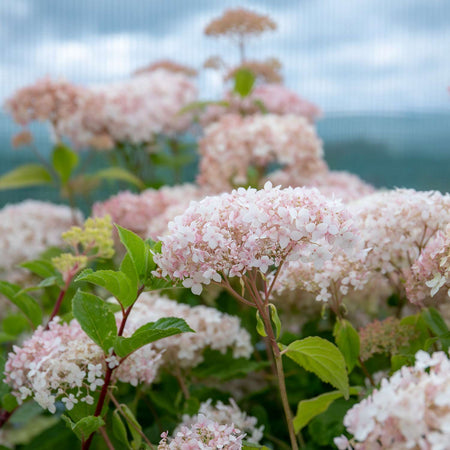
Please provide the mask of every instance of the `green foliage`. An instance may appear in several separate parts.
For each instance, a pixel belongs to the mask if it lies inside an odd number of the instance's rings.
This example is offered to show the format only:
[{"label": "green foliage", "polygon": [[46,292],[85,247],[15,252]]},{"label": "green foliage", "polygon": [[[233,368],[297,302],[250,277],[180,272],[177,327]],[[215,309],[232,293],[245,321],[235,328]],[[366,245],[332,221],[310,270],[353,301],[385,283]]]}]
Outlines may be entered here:
[{"label": "green foliage", "polygon": [[252,90],[255,82],[255,77],[252,71],[246,68],[238,69],[234,75],[234,92],[238,94],[242,97],[248,96]]},{"label": "green foliage", "polygon": [[21,188],[43,185],[52,185],[52,176],[45,166],[38,164],[24,164],[0,177],[0,190],[3,190]]},{"label": "green foliage", "polygon": [[345,361],[343,355],[335,345],[328,341],[319,337],[307,337],[307,338],[293,342],[286,348],[286,355],[298,364],[305,369],[314,373],[323,381],[329,383],[341,391],[346,399],[349,395],[349,384]]},{"label": "green foliage", "polygon": [[170,317],[168,318],[161,318],[155,322],[151,322],[144,325],[136,330],[131,337],[125,338],[120,336],[115,339],[114,348],[115,351],[118,356],[123,357],[127,356],[143,346],[160,339],[185,332],[194,332],[183,319]]},{"label": "green foliage", "polygon": [[[341,391],[332,391],[320,395],[312,399],[304,400],[299,402],[296,415],[293,421],[295,432],[297,433],[310,422],[313,418],[327,410],[332,403],[339,398],[344,397]],[[360,389],[352,387],[349,390],[350,395],[357,395]]]},{"label": "green foliage", "polygon": [[71,148],[61,143],[59,143],[54,147],[52,155],[52,165],[54,169],[59,176],[62,185],[65,185],[69,180],[74,169],[77,167],[79,159],[78,154],[74,152]]},{"label": "green foliage", "polygon": [[117,331],[116,322],[113,314],[102,299],[94,295],[78,290],[73,298],[72,303],[73,314],[86,334],[108,354],[110,348],[114,347],[114,342],[117,335]]},{"label": "green foliage", "polygon": [[269,304],[270,318],[275,331],[275,338],[278,340],[280,336],[281,330],[281,323],[276,306],[271,303]]},{"label": "green foliage", "polygon": [[10,283],[6,281],[0,281],[0,293],[9,299],[13,304],[17,306],[20,311],[29,319],[33,326],[37,327],[42,321],[42,311],[35,299],[28,294],[21,292],[21,287],[17,285]]},{"label": "green foliage", "polygon": [[352,371],[358,359],[360,352],[360,341],[358,333],[351,323],[347,320],[338,320],[335,325],[334,330],[335,341],[339,349],[343,355],[347,366],[348,372]]},{"label": "green foliage", "polygon": [[133,282],[123,271],[103,270],[94,271],[91,269],[86,269],[77,277],[75,281],[87,281],[96,285],[104,288],[112,294],[122,305],[125,309],[129,306],[136,300],[137,292],[137,287],[135,283],[133,286]]},{"label": "green foliage", "polygon": [[449,330],[444,320],[439,312],[434,308],[430,307],[428,308],[424,308],[421,313],[421,316],[426,324],[431,333],[435,336],[438,337],[441,343],[443,350],[447,352],[450,346]]},{"label": "green foliage", "polygon": [[145,184],[138,177],[131,172],[123,168],[119,167],[107,167],[109,168],[102,169],[88,176],[95,179],[107,180],[124,181],[131,184],[135,186],[139,189],[145,189]]},{"label": "green foliage", "polygon": [[264,323],[259,311],[257,309],[256,314],[256,329],[259,335],[263,337],[267,337],[267,333],[266,332]]},{"label": "green foliage", "polygon": [[67,427],[71,429],[82,442],[86,440],[90,435],[96,431],[101,427],[105,425],[104,420],[100,417],[91,416],[87,416],[76,422],[74,422],[67,416],[63,415],[62,418],[66,423]]},{"label": "green foliage", "polygon": [[269,448],[265,446],[260,446],[262,445],[252,443],[248,441],[242,441],[242,450],[249,450],[254,449],[265,450],[269,450]]}]

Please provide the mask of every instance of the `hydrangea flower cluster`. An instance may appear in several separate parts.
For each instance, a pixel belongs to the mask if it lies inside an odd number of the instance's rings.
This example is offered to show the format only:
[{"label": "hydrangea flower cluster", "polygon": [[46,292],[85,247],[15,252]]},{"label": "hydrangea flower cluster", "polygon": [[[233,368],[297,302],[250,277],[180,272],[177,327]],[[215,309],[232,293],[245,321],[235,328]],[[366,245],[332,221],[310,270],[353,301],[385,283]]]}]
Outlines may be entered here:
[{"label": "hydrangea flower cluster", "polygon": [[350,204],[348,209],[355,215],[355,223],[365,242],[365,247],[372,249],[367,258],[368,268],[373,271],[380,271],[384,274],[399,273],[403,270],[410,268],[419,256],[421,251],[438,230],[442,230],[450,221],[450,195],[444,195],[436,191],[429,191],[423,192],[410,189],[397,189],[395,190],[375,193]]},{"label": "hydrangea flower cluster", "polygon": [[12,116],[15,122],[23,126],[27,125],[33,121],[47,121],[57,128],[59,123],[70,116],[77,110],[80,98],[86,91],[82,88],[64,80],[53,80],[49,78],[44,78],[37,81],[33,84],[20,89],[10,98],[5,103],[5,108]]},{"label": "hydrangea flower cluster", "polygon": [[216,192],[226,191],[241,185],[249,185],[248,174],[249,169],[255,169],[261,182],[271,164],[278,164],[283,166],[285,171],[297,179],[299,184],[313,175],[326,170],[326,165],[322,158],[323,152],[321,142],[317,136],[313,127],[302,117],[290,115],[282,116],[269,114],[243,117],[236,115],[225,115],[217,122],[206,128],[204,136],[200,142],[199,149],[202,158],[200,164],[198,180],[199,184],[207,187]]},{"label": "hydrangea flower cluster", "polygon": [[[148,359],[144,351],[147,347],[163,354],[163,361],[166,366],[176,365],[183,368],[194,367],[203,361],[203,352],[207,347],[224,353],[230,348],[235,358],[243,357],[249,358],[253,350],[249,333],[241,326],[239,318],[221,312],[214,308],[203,306],[191,306],[177,302],[153,293],[143,293],[133,308],[126,325],[124,335],[130,335],[139,327],[149,322],[153,322],[163,317],[174,317],[183,318],[196,333],[185,333],[157,341],[140,349],[125,360],[124,364],[130,364],[130,369],[126,372],[139,371],[144,371],[153,365],[152,359]],[[136,378],[143,379],[142,375]]]},{"label": "hydrangea flower cluster", "polygon": [[103,202],[98,202],[93,205],[93,216],[100,217],[107,215],[111,216],[113,222],[136,233],[143,238],[151,238],[155,239],[166,231],[169,221],[182,212],[187,208],[191,200],[202,198],[201,190],[196,186],[192,184],[185,184],[177,186],[165,186],[157,190],[153,189],[147,189],[139,194],[135,194],[127,191],[118,194]]},{"label": "hydrangea flower cluster", "polygon": [[416,361],[414,367],[403,367],[388,380],[383,378],[380,388],[373,391],[371,395],[354,406],[348,411],[344,419],[344,425],[354,438],[350,441],[344,436],[335,439],[335,443],[340,450],[351,449],[359,450],[370,449],[418,449],[443,450],[448,448],[450,440],[450,360],[444,352],[437,352],[430,355],[422,350],[416,354]]},{"label": "hydrangea flower cluster", "polygon": [[3,271],[2,278],[14,282],[18,282],[25,276],[23,271],[15,268],[19,263],[36,258],[49,247],[60,246],[63,242],[61,235],[74,224],[82,222],[82,212],[72,210],[67,206],[32,200],[28,200],[17,204],[5,206],[0,212],[0,230],[1,234],[0,249],[2,256],[1,267]]},{"label": "hydrangea flower cluster", "polygon": [[192,450],[209,450],[213,449],[230,450],[241,450],[242,444],[245,434],[233,425],[227,424],[223,425],[213,421],[203,415],[199,415],[198,421],[189,427],[183,425],[173,438],[169,438],[167,432],[161,434],[162,438],[158,446],[158,450],[177,450],[181,449]]},{"label": "hydrangea flower cluster", "polygon": [[76,113],[67,118],[61,125],[62,132],[78,147],[88,147],[95,138],[106,136],[113,142],[120,142],[141,143],[152,142],[157,134],[173,135],[184,131],[190,126],[192,118],[189,114],[178,114],[181,109],[196,99],[197,91],[189,77],[184,74],[159,69],[126,80],[90,88],[88,94],[82,100]]},{"label": "hydrangea flower cluster", "polygon": [[201,403],[198,414],[193,416],[183,415],[182,422],[174,431],[173,433],[175,437],[182,427],[190,427],[199,422],[200,418],[200,415],[204,416],[213,421],[222,425],[231,424],[231,423],[239,429],[246,433],[246,440],[253,443],[258,444],[263,437],[264,425],[257,427],[257,419],[252,416],[248,416],[245,412],[241,411],[234,399],[230,398],[228,404],[219,401],[213,406],[211,398],[205,402]]},{"label": "hydrangea flower cluster", "polygon": [[[111,356],[105,360],[102,349],[89,338],[84,332],[77,321],[73,320],[69,323],[62,323],[56,318],[51,321],[47,330],[40,326],[29,339],[25,341],[21,347],[13,346],[13,352],[9,353],[5,367],[6,381],[13,389],[13,393],[20,403],[30,396],[43,408],[53,413],[56,411],[56,400],[61,400],[69,411],[76,403],[83,402],[91,405],[95,399],[90,395],[103,385],[106,363],[117,366],[117,359]],[[138,381],[149,383],[153,381],[161,364],[161,354],[147,345],[129,357],[113,374],[116,379],[136,385]],[[135,364],[135,358],[140,352],[145,354],[146,368]]]},{"label": "hydrangea flower cluster", "polygon": [[160,267],[159,271],[162,276],[169,276],[175,280],[182,280],[185,287],[190,287],[193,293],[200,294],[203,286],[212,282],[221,283],[223,277],[241,277],[254,268],[266,274],[272,266],[278,267],[285,260],[301,260],[307,262],[314,262],[319,269],[337,248],[352,252],[355,237],[350,218],[339,201],[332,201],[325,198],[316,189],[296,188],[279,189],[268,182],[262,190],[240,188],[217,196],[207,197],[199,202],[192,202],[189,208],[169,224],[169,233],[162,240],[162,253],[155,256],[155,261]]},{"label": "hydrangea flower cluster", "polygon": [[444,231],[439,231],[433,239],[431,239],[411,268],[411,271],[407,274],[405,287],[408,299],[414,303],[420,303],[427,298],[433,297],[441,291],[447,291],[447,295],[450,296],[450,223]]}]

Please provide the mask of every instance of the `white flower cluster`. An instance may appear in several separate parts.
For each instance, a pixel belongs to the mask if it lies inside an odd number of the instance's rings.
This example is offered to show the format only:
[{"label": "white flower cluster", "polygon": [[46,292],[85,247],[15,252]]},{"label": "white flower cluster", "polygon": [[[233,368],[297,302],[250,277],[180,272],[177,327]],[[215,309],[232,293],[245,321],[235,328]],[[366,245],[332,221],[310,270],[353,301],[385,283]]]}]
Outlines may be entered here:
[{"label": "white flower cluster", "polygon": [[230,398],[228,404],[218,401],[213,407],[211,398],[200,405],[198,414],[193,416],[183,415],[182,422],[174,431],[173,433],[175,437],[182,427],[190,427],[199,421],[200,415],[202,415],[213,421],[222,425],[231,424],[246,433],[246,440],[253,443],[258,444],[263,437],[264,425],[257,427],[257,420],[254,416],[249,416],[239,408],[234,399]]},{"label": "white flower cluster", "polygon": [[67,206],[32,200],[27,200],[20,203],[5,206],[0,212],[0,246],[1,260],[0,267],[3,271],[0,278],[7,279],[12,282],[20,281],[25,273],[15,268],[19,263],[36,258],[49,247],[63,244],[61,234],[74,225],[82,222],[82,214],[78,211],[73,211]]},{"label": "white flower cluster", "polygon": [[423,351],[419,351],[416,355],[415,367],[403,367],[388,380],[383,378],[380,388],[373,391],[370,396],[354,406],[348,411],[344,419],[344,424],[353,437],[350,441],[343,436],[335,439],[335,443],[340,450],[350,449],[363,450],[381,449],[410,450],[445,450],[449,448],[450,438],[450,360],[444,352],[437,352],[430,355]]}]

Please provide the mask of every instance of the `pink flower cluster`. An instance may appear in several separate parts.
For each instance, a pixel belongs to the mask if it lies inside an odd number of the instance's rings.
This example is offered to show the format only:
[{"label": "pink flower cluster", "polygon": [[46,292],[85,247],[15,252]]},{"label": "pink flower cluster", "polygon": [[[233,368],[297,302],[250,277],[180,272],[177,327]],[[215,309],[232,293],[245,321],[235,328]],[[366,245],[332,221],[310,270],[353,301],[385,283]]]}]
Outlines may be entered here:
[{"label": "pink flower cluster", "polygon": [[201,158],[198,180],[199,184],[208,188],[214,192],[226,191],[241,185],[248,186],[249,182],[248,170],[256,170],[260,182],[264,179],[271,164],[278,164],[284,167],[284,171],[297,180],[299,185],[304,184],[303,180],[307,180],[313,175],[328,170],[322,158],[323,154],[322,145],[313,128],[305,118],[293,115],[279,116],[270,114],[243,117],[236,115],[225,115],[217,122],[206,128],[204,136],[200,141],[199,148]]},{"label": "pink flower cluster", "polygon": [[191,184],[186,184],[177,186],[165,186],[157,190],[153,189],[147,189],[139,194],[135,194],[127,191],[118,194],[103,202],[98,202],[93,205],[93,217],[102,217],[106,215],[110,215],[113,222],[136,233],[143,238],[150,237],[154,239],[166,232],[169,221],[177,215],[183,212],[188,206],[191,200],[200,199],[202,195],[198,187]]},{"label": "pink flower cluster", "polygon": [[24,271],[16,268],[18,264],[27,260],[38,258],[40,254],[50,247],[63,245],[61,234],[66,231],[72,226],[82,222],[82,214],[78,211],[73,211],[67,206],[32,200],[27,200],[20,203],[5,206],[0,212],[0,251],[2,255],[1,270],[3,270],[1,277],[12,282],[20,281],[24,275]]},{"label": "pink flower cluster", "polygon": [[367,248],[371,248],[366,261],[368,268],[372,271],[380,271],[384,274],[399,273],[408,268],[416,261],[424,247],[433,236],[450,222],[450,194],[444,195],[436,191],[421,192],[410,189],[398,189],[390,191],[379,192],[364,197],[348,205],[355,218],[355,225],[359,230]]},{"label": "pink flower cluster", "polygon": [[405,288],[409,300],[414,303],[420,303],[426,298],[433,297],[441,291],[447,291],[447,299],[450,295],[450,225],[449,223],[444,231],[439,231],[428,243],[417,260],[413,265],[407,274]]},{"label": "pink flower cluster", "polygon": [[154,257],[162,276],[169,276],[175,280],[183,280],[184,287],[190,287],[193,293],[200,294],[203,286],[212,282],[221,283],[224,277],[242,277],[248,271],[255,269],[266,274],[272,266],[278,267],[285,260],[301,260],[307,262],[314,262],[319,269],[338,247],[346,251],[353,251],[353,242],[355,238],[350,219],[340,202],[328,200],[315,189],[272,187],[271,183],[267,182],[263,190],[241,188],[218,196],[208,197],[199,202],[192,202],[189,208],[169,224],[169,233],[162,240],[162,253]]},{"label": "pink flower cluster", "polygon": [[[145,349],[148,348],[162,354],[162,363],[167,367],[177,366],[183,368],[194,367],[203,361],[203,352],[207,347],[224,353],[230,348],[235,358],[243,357],[249,358],[253,350],[249,333],[241,327],[239,318],[222,313],[216,309],[204,306],[191,307],[156,294],[148,293],[143,293],[134,307],[127,322],[125,330],[125,336],[130,335],[139,327],[149,322],[153,322],[163,317],[176,317],[183,318],[196,333],[185,333],[157,341],[139,350],[130,356],[125,362],[129,367],[125,372],[130,373],[135,370],[142,371],[153,367],[154,361],[146,356]],[[135,380],[144,378],[141,376],[137,376]]]},{"label": "pink flower cluster", "polygon": [[15,122],[23,126],[27,125],[33,121],[49,121],[53,126],[57,126],[59,122],[69,117],[77,110],[80,98],[86,91],[82,88],[74,85],[64,80],[53,80],[49,78],[44,78],[37,81],[33,84],[20,89],[10,98],[5,103],[5,108],[12,116]]},{"label": "pink flower cluster", "polygon": [[158,450],[237,450],[242,449],[242,444],[245,434],[233,425],[226,424],[222,425],[200,414],[197,422],[188,427],[183,425],[173,438],[169,438],[167,432],[161,434],[162,438],[158,446]]},{"label": "pink flower cluster", "polygon": [[192,119],[191,114],[179,114],[181,109],[196,99],[197,91],[190,78],[186,74],[170,72],[162,69],[158,69],[126,80],[90,88],[88,93],[82,101],[76,113],[67,118],[61,125],[62,132],[71,139],[76,146],[81,147],[90,146],[93,139],[103,136],[107,136],[114,142],[146,143],[152,142],[157,134],[173,135],[184,131],[190,126]]},{"label": "pink flower cluster", "polygon": [[416,354],[416,361],[414,367],[403,367],[388,380],[383,378],[380,388],[374,390],[370,396],[354,406],[348,411],[344,419],[344,424],[353,437],[350,441],[344,436],[335,439],[335,443],[339,449],[373,450],[377,449],[416,450],[424,449],[437,450],[449,449],[450,435],[450,360],[444,352],[437,352],[430,355],[422,350]]},{"label": "pink flower cluster", "polygon": [[231,423],[239,429],[246,433],[246,440],[253,443],[258,444],[263,437],[264,425],[257,427],[257,419],[252,416],[248,416],[245,412],[241,411],[234,399],[230,398],[228,404],[219,401],[213,406],[211,398],[205,402],[201,403],[198,414],[193,416],[183,415],[183,422],[175,429],[173,434],[176,436],[182,427],[191,427],[200,420],[200,415],[204,416],[213,421],[222,425],[231,424]]}]

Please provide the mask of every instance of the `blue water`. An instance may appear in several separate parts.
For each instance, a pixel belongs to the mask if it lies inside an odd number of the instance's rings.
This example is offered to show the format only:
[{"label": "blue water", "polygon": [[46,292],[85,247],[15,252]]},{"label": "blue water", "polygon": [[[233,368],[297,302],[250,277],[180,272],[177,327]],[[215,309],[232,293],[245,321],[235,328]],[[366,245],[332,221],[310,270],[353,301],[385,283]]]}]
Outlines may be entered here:
[{"label": "blue water", "polygon": [[[338,170],[346,170],[359,175],[365,180],[379,187],[409,187],[421,190],[436,189],[445,192],[450,191],[450,113],[441,113],[413,114],[409,113],[390,115],[330,115],[320,120],[317,125],[318,133],[324,143],[325,157],[331,169]],[[11,136],[20,129],[5,115],[0,115],[0,146],[1,150],[0,173],[4,173],[20,164],[36,161],[29,150],[13,150],[10,144]],[[47,188],[0,191],[0,205],[11,202],[15,202],[28,198],[46,198],[57,200],[59,195]],[[43,154],[49,154],[51,146],[47,129],[43,126],[34,126],[33,130],[37,145]]]}]

